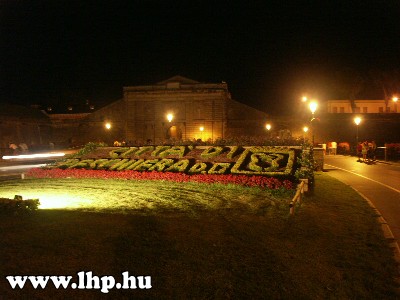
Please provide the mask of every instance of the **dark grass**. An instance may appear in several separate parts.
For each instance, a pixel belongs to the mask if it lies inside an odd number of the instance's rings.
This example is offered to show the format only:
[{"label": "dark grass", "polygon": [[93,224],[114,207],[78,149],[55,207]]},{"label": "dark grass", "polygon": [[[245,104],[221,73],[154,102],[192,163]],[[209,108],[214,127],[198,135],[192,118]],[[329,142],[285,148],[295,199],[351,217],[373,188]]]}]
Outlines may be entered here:
[{"label": "dark grass", "polygon": [[[356,192],[325,174],[316,175],[316,187],[314,196],[306,198],[294,217],[288,217],[287,199],[278,199],[259,189],[228,186],[162,182],[139,182],[92,180],[41,180],[4,182],[0,188],[0,196],[8,196],[13,190],[24,195],[28,189],[48,192],[80,194],[93,197],[98,201],[74,210],[45,210],[23,215],[2,215],[0,224],[0,247],[1,271],[0,294],[6,299],[97,299],[105,298],[146,299],[398,299],[393,278],[396,274],[393,255],[382,235],[372,210]],[[97,290],[35,290],[31,287],[20,290],[12,290],[4,279],[6,275],[74,275],[80,271],[93,271],[96,276],[113,275],[118,279],[125,270],[132,275],[151,275],[153,288],[149,290],[112,290],[106,295]]]}]

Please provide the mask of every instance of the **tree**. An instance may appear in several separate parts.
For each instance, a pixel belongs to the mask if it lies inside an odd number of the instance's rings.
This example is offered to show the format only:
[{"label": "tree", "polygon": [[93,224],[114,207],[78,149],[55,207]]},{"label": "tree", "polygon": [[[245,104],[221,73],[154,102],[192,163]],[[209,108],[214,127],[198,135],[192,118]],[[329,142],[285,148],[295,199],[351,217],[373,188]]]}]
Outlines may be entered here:
[{"label": "tree", "polygon": [[400,92],[400,74],[399,70],[389,70],[385,71],[381,70],[372,70],[368,73],[374,83],[381,91],[383,95],[385,102],[385,106],[387,107],[389,102],[392,98],[392,97]]},{"label": "tree", "polygon": [[347,98],[350,102],[351,106],[353,112],[355,112],[356,104],[355,106],[355,101],[360,95],[363,92],[365,83],[365,77],[361,75],[358,71],[350,68],[343,68],[339,70],[334,74],[333,88],[339,97]]}]

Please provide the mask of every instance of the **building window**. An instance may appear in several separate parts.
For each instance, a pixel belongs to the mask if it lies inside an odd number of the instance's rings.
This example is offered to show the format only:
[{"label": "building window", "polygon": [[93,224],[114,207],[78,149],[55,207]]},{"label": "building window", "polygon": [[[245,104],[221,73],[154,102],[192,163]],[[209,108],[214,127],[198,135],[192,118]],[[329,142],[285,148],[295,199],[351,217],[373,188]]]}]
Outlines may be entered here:
[{"label": "building window", "polygon": [[333,107],[332,112],[334,113],[338,113],[338,111],[337,107]]},{"label": "building window", "polygon": [[363,113],[368,113],[368,107],[363,107]]},{"label": "building window", "polygon": [[194,102],[193,105],[193,118],[196,119],[204,119],[204,104],[201,102]]},{"label": "building window", "polygon": [[344,107],[340,107],[340,113],[344,113],[345,111],[344,112]]},{"label": "building window", "polygon": [[356,113],[360,113],[360,107],[355,107],[355,111]]},{"label": "building window", "polygon": [[386,107],[386,112],[389,113],[390,113],[390,107]]},{"label": "building window", "polygon": [[383,107],[379,107],[379,113],[383,113],[384,112],[384,108]]}]

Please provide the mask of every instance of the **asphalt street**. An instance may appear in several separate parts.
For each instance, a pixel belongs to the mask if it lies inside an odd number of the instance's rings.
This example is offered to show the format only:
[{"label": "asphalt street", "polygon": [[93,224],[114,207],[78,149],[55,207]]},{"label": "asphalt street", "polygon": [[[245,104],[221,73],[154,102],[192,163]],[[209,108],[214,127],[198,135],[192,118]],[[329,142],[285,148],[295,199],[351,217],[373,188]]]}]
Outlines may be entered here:
[{"label": "asphalt street", "polygon": [[324,170],[331,176],[351,186],[365,197],[369,199],[386,221],[398,243],[400,240],[400,164],[396,163],[378,162],[369,164],[357,161],[357,157],[337,155],[326,155],[324,158]]}]

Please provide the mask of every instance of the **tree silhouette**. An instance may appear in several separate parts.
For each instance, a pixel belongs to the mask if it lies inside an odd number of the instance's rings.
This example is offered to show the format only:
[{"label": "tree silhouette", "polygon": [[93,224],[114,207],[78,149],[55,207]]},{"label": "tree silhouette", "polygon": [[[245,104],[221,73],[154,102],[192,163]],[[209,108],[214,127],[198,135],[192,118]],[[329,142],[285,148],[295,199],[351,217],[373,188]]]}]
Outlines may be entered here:
[{"label": "tree silhouette", "polygon": [[333,79],[332,87],[337,95],[342,98],[346,98],[350,101],[351,107],[353,112],[355,112],[356,104],[355,106],[355,101],[360,95],[363,91],[365,86],[364,86],[366,81],[364,76],[363,76],[357,71],[353,69],[349,68],[343,68],[335,72]]},{"label": "tree silhouette", "polygon": [[399,70],[389,70],[385,71],[381,70],[372,70],[368,73],[370,77],[374,83],[381,91],[384,98],[386,107],[387,107],[390,100],[395,95],[399,93],[400,89],[400,74]]}]

